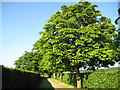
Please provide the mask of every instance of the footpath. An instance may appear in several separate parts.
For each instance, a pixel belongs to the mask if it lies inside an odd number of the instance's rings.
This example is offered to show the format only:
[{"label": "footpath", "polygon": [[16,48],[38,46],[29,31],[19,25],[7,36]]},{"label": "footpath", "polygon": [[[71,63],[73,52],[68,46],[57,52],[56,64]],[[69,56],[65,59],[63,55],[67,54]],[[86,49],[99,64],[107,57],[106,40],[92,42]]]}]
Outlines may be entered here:
[{"label": "footpath", "polygon": [[48,78],[48,81],[53,85],[51,86],[57,89],[58,88],[76,88],[76,87],[66,84],[57,80],[52,78]]},{"label": "footpath", "polygon": [[49,88],[50,89],[51,88],[53,90],[64,90],[65,89],[66,90],[68,88],[70,90],[72,90],[76,88],[76,87],[66,84],[55,79],[51,78],[43,78],[39,87],[40,88],[45,88],[43,89],[47,88],[45,89]]}]

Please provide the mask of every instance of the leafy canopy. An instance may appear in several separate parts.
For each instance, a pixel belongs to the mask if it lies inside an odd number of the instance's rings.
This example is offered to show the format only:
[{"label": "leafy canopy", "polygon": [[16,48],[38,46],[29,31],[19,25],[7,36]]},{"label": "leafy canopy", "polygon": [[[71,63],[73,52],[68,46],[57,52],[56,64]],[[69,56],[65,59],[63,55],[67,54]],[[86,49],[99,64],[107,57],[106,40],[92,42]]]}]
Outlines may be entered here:
[{"label": "leafy canopy", "polygon": [[[35,44],[33,49],[38,50],[43,53],[43,56],[44,62],[49,61],[49,62],[54,64],[54,60],[56,64],[62,67],[58,67],[60,68],[63,67],[67,70],[75,70],[76,67],[82,67],[90,69],[95,69],[95,67],[99,67],[103,66],[105,67],[109,65],[114,65],[115,61],[117,61],[118,60],[116,51],[111,49],[110,47],[114,39],[113,37],[116,35],[115,31],[116,29],[114,25],[112,24],[110,19],[102,15],[99,10],[96,10],[97,5],[93,4],[89,2],[85,1],[86,2],[80,2],[77,4],[69,6],[65,5],[62,5],[61,7],[61,11],[56,12],[56,14],[52,15],[50,19],[48,20],[48,24],[45,24],[44,27],[45,31],[39,33],[43,35],[42,36]],[[57,67],[53,65],[53,67],[57,68]]]},{"label": "leafy canopy", "polygon": [[[96,66],[97,68],[102,67],[107,67],[110,63],[110,65],[114,65],[116,60],[117,62],[118,60],[118,53],[115,49],[111,48],[114,38],[116,35],[115,30],[116,32],[116,27],[112,24],[110,19],[102,15],[100,11],[96,9],[97,5],[91,3],[86,1],[82,1],[77,4],[68,6],[66,5],[62,5],[61,7],[61,11],[56,12],[48,21],[48,22],[49,23],[44,25],[44,29],[45,31],[39,33],[43,36],[34,44],[34,46],[33,51],[36,52],[36,55],[32,55],[31,61],[28,59],[24,59],[22,58],[27,57],[26,55],[22,56],[16,63],[17,66],[27,68],[27,62],[30,61],[29,63],[29,67],[35,66],[33,64],[31,65],[32,62],[36,62],[37,60],[37,68],[39,68],[39,71],[46,72],[54,72],[71,71],[75,71],[80,68],[83,67],[89,69],[95,70]],[[33,58],[37,55],[37,59]],[[25,64],[22,63],[25,62]]]}]

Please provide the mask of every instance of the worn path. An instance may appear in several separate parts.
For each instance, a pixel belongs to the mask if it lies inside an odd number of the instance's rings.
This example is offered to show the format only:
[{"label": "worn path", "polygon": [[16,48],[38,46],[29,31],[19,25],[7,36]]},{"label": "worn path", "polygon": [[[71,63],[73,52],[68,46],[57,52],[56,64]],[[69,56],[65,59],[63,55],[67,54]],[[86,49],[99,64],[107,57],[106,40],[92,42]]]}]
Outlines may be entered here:
[{"label": "worn path", "polygon": [[48,78],[48,80],[52,85],[52,87],[57,88],[75,88],[75,87],[64,83],[52,78]]},{"label": "worn path", "polygon": [[64,83],[52,78],[44,78],[44,76],[39,87],[40,88],[49,88],[50,89],[51,87],[51,90],[60,90],[62,88],[62,90],[63,90],[63,88],[69,88],[71,90],[70,88],[75,88],[75,87]]}]

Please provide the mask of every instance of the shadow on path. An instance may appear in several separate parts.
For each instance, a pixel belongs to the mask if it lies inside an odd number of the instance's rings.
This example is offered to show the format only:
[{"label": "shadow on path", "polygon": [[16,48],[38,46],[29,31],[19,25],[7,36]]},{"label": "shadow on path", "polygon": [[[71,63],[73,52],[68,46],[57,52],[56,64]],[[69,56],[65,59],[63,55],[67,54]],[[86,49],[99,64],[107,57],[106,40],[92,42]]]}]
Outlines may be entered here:
[{"label": "shadow on path", "polygon": [[42,90],[55,90],[53,86],[52,88],[52,84],[50,83],[46,77],[42,77],[42,80],[40,84],[39,88],[42,88]]}]

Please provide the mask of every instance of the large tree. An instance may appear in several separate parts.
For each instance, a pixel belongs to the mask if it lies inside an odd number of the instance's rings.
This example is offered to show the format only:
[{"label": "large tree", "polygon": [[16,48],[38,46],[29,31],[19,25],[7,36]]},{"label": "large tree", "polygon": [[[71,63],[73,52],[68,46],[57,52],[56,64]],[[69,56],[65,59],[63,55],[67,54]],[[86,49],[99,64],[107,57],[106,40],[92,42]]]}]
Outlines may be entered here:
[{"label": "large tree", "polygon": [[[54,64],[54,62],[54,60],[57,65],[62,66],[66,69],[63,70],[73,71],[76,71],[78,76],[78,81],[80,76],[79,69],[82,67],[89,69],[95,70],[95,68],[103,67],[107,67],[109,65],[114,65],[116,60],[117,61],[118,61],[117,52],[110,47],[112,44],[115,35],[116,35],[115,31],[116,29],[114,25],[112,24],[110,19],[102,15],[99,10],[96,10],[97,5],[91,3],[86,1],[82,2],[82,1],[77,4],[69,6],[65,5],[61,6],[61,11],[56,12],[56,14],[52,15],[50,19],[48,20],[48,24],[45,24],[44,29],[46,30],[43,32],[39,32],[43,35],[42,36],[36,43],[35,42],[34,49],[39,51],[40,50],[43,54],[44,61],[45,63],[47,59],[49,62]],[[52,66],[55,67],[54,65]]]},{"label": "large tree", "polygon": [[[116,36],[116,32],[115,34],[116,29],[114,25],[112,24],[110,19],[104,16],[102,16],[101,12],[98,10],[96,10],[97,5],[91,3],[86,1],[81,1],[77,4],[69,6],[65,5],[61,5],[61,11],[56,12],[48,21],[48,24],[45,24],[44,29],[45,31],[39,33],[43,35],[42,36],[34,45],[33,52],[27,52],[16,61],[15,64],[17,68],[21,68],[41,71],[49,73],[50,76],[52,72],[72,71],[77,72],[77,80],[80,81],[80,68],[84,67],[83,68],[95,70],[96,68],[103,67],[108,67],[108,65],[114,65],[115,61],[119,61],[118,56],[118,52],[113,48],[113,44],[114,36]],[[80,87],[82,86],[77,86]]]}]

